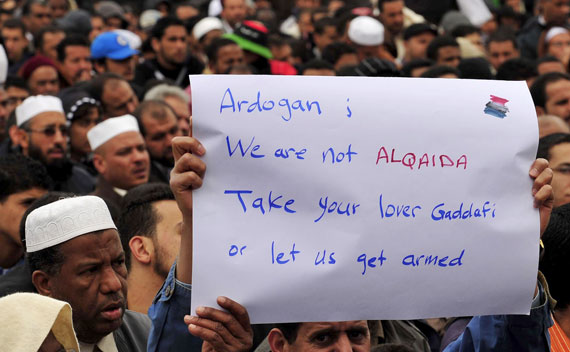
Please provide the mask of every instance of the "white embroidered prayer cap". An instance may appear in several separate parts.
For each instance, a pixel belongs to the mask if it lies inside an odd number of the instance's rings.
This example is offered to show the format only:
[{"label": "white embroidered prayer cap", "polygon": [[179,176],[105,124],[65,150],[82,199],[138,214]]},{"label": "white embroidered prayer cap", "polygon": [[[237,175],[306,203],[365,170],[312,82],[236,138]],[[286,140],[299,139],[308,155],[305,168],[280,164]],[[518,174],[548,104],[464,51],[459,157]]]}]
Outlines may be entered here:
[{"label": "white embroidered prayer cap", "polygon": [[569,32],[569,30],[563,27],[554,27],[550,28],[545,36],[545,42],[548,43],[552,40],[552,38],[560,34],[564,34]]},{"label": "white embroidered prayer cap", "polygon": [[372,46],[381,45],[384,41],[384,27],[380,21],[368,16],[358,16],[351,21],[349,25],[348,34],[349,39],[356,44],[364,46]]},{"label": "white embroidered prayer cap", "polygon": [[118,117],[110,118],[98,124],[87,132],[87,137],[92,150],[96,150],[97,148],[118,135],[127,132],[140,132],[136,118],[131,115],[125,115]]},{"label": "white embroidered prayer cap", "polygon": [[57,245],[82,235],[97,231],[116,228],[106,204],[102,199],[96,196],[83,196],[62,199],[38,208],[32,211],[26,219],[25,226],[25,233],[26,249],[28,253],[34,252]]},{"label": "white embroidered prayer cap", "polygon": [[64,112],[61,100],[59,98],[52,96],[37,95],[35,96],[31,96],[26,99],[15,109],[17,126],[19,127],[26,122],[30,120],[34,117],[42,113],[47,112],[61,112],[64,116]]},{"label": "white embroidered prayer cap", "polygon": [[223,23],[219,18],[215,17],[205,17],[199,21],[194,25],[192,34],[195,38],[199,40],[208,33],[213,30],[219,30],[224,31]]}]

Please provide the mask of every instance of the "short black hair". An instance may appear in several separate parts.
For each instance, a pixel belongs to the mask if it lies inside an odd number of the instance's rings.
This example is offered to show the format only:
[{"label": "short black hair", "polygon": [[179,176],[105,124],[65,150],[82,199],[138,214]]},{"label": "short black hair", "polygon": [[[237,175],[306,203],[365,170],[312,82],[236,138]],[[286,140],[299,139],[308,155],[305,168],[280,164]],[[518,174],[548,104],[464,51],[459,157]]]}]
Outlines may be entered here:
[{"label": "short black hair", "polygon": [[206,52],[209,62],[213,63],[217,62],[218,57],[218,53],[221,48],[230,45],[237,45],[239,46],[236,42],[230,39],[221,37],[213,40],[207,48],[206,47]]},{"label": "short black hair", "polygon": [[570,134],[566,133],[554,133],[543,137],[539,139],[539,143],[537,151],[537,158],[543,158],[549,161],[551,156],[550,151],[554,146],[565,143],[570,143]]},{"label": "short black hair", "polygon": [[88,39],[83,36],[76,34],[69,34],[58,44],[56,48],[57,52],[57,57],[59,62],[63,62],[66,57],[66,48],[69,46],[80,46],[89,48],[90,46]]},{"label": "short black hair", "polygon": [[490,43],[493,42],[504,42],[508,41],[512,43],[514,48],[518,50],[518,46],[517,42],[516,37],[513,31],[509,30],[506,28],[502,28],[492,33],[489,37],[486,43],[486,47],[489,48]]},{"label": "short black hair", "polygon": [[515,81],[518,80],[526,80],[537,76],[536,64],[531,60],[524,58],[520,57],[510,59],[501,64],[497,70],[496,79],[499,80]]},{"label": "short black hair", "polygon": [[10,154],[0,157],[0,202],[4,202],[10,195],[36,188],[47,190],[51,189],[53,185],[45,167],[40,162],[20,154]]},{"label": "short black hair", "polygon": [[546,104],[547,99],[546,94],[546,88],[548,84],[556,82],[562,80],[566,80],[570,81],[570,75],[566,73],[554,72],[549,72],[538,77],[534,82],[530,88],[530,92],[535,106],[544,108]]},{"label": "short black hair", "polygon": [[395,2],[399,1],[404,2],[404,0],[378,0],[378,7],[382,12],[383,6],[384,3]]},{"label": "short black hair", "polygon": [[152,237],[156,235],[156,229],[157,223],[161,220],[159,214],[152,208],[152,203],[164,200],[174,200],[174,196],[171,190],[166,184],[158,183],[150,183],[137,186],[128,191],[123,200],[123,207],[117,223],[117,227],[119,232],[125,256],[127,268],[130,269],[130,252],[129,241],[135,236],[139,236]]},{"label": "short black hair", "polygon": [[315,22],[314,25],[314,33],[321,34],[325,33],[324,32],[326,27],[334,27],[336,31],[337,29],[337,21],[332,18],[328,17],[323,17]]},{"label": "short black hair", "polygon": [[166,16],[168,17],[163,17],[158,20],[153,27],[151,33],[151,38],[160,40],[164,35],[167,28],[171,26],[182,26],[186,31],[186,27],[183,21],[173,16]]},{"label": "short black hair", "polygon": [[6,28],[11,29],[19,29],[21,32],[22,36],[26,37],[25,36],[27,29],[24,23],[21,19],[17,18],[12,18],[8,19],[2,23],[2,29]]},{"label": "short black hair", "polygon": [[449,74],[453,74],[457,76],[458,78],[462,76],[459,70],[453,67],[444,65],[438,65],[432,67],[423,73],[420,77],[425,78],[439,78],[444,75]]},{"label": "short black hair", "polygon": [[567,276],[567,269],[570,264],[570,204],[566,204],[556,208],[552,212],[549,223],[542,237],[544,245],[544,254],[539,263],[539,268],[546,278],[552,296],[557,302],[555,310],[565,310],[570,304],[570,282]]},{"label": "short black hair", "polygon": [[[52,276],[58,274],[65,259],[60,250],[60,245],[56,245],[31,253],[26,252],[26,257],[32,273],[37,270],[42,271]],[[26,248],[25,235],[25,225],[27,218],[31,212],[41,207],[59,200],[75,196],[71,193],[55,192],[49,192],[31,204],[24,214],[20,223],[20,237],[25,249]]]},{"label": "short black hair", "polygon": [[475,57],[471,58],[462,59],[457,68],[461,73],[461,78],[472,79],[484,79],[491,80],[494,78],[490,68],[490,63],[486,59],[479,57]]},{"label": "short black hair", "polygon": [[26,80],[21,77],[13,75],[8,75],[4,84],[4,89],[6,90],[11,87],[14,87],[18,88],[23,89],[29,92],[29,89]]},{"label": "short black hair", "polygon": [[454,38],[463,37],[475,33],[481,33],[481,31],[478,27],[468,24],[462,24],[453,28],[451,34]]},{"label": "short black hair", "polygon": [[426,59],[416,59],[407,63],[402,67],[401,72],[403,77],[412,77],[412,73],[414,69],[426,67],[428,68],[436,64],[432,60]]},{"label": "short black hair", "polygon": [[127,82],[125,78],[115,73],[111,72],[106,72],[98,75],[90,81],[87,87],[88,93],[96,100],[100,102],[104,111],[105,107],[103,105],[102,99],[103,91],[107,81],[112,80],[118,80]]},{"label": "short black hair", "polygon": [[440,48],[452,46],[453,47],[459,47],[459,45],[455,38],[451,36],[447,35],[443,35],[434,38],[427,47],[426,52],[427,58],[437,62],[439,53],[438,52]]},{"label": "short black hair", "polygon": [[356,54],[356,50],[348,44],[341,42],[334,42],[324,47],[322,54],[322,59],[325,60],[333,65],[335,65],[338,60],[345,54]]},{"label": "short black hair", "polygon": [[306,63],[302,66],[299,73],[302,75],[306,70],[311,69],[315,69],[322,70],[320,69],[330,70],[334,72],[335,70],[333,66],[333,65],[326,61],[321,59],[312,59]]},{"label": "short black hair", "polygon": [[58,27],[54,26],[45,26],[47,27],[42,27],[35,38],[34,37],[35,45],[36,49],[42,50],[44,44],[45,38],[44,39],[45,34],[50,33],[50,34],[59,33],[64,33],[66,32],[62,29]]}]

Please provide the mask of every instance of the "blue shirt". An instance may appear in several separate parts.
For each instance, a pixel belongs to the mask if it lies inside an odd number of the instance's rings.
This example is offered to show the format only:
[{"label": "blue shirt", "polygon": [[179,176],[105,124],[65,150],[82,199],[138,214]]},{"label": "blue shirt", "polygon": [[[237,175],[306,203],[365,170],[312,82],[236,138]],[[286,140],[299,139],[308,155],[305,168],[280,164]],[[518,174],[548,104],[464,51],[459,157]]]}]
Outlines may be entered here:
[{"label": "blue shirt", "polygon": [[461,352],[510,351],[546,352],[550,350],[550,337],[547,330],[553,323],[550,312],[549,302],[544,291],[543,286],[539,283],[539,294],[533,303],[530,315],[507,315],[477,316],[472,318],[462,335],[444,349],[444,352]]},{"label": "blue shirt", "polygon": [[201,351],[202,340],[190,334],[187,327],[183,319],[185,315],[190,314],[191,294],[191,285],[182,282],[176,279],[175,275],[176,261],[171,268],[165,281],[149,309],[148,314],[152,321],[152,325],[148,342],[147,352],[160,351]]}]

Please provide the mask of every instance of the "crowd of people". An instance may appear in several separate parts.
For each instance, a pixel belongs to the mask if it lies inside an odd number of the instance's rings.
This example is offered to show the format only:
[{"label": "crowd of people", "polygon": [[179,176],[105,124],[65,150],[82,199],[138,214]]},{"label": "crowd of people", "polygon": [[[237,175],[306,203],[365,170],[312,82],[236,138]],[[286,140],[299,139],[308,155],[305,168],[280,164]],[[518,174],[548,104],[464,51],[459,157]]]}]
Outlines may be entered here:
[{"label": "crowd of people", "polygon": [[[9,351],[325,351],[570,351],[570,288],[567,283],[570,246],[570,0],[210,0],[83,1],[79,0],[4,0],[0,2],[0,258],[0,351]],[[251,325],[246,307],[228,297],[217,297],[218,307],[200,307],[190,316],[192,273],[192,192],[206,182],[203,145],[191,135],[192,96],[189,76],[195,74],[305,75],[516,80],[526,81],[536,108],[540,137],[537,159],[529,168],[535,205],[540,214],[540,265],[530,316],[446,317],[413,321],[393,320],[295,323]]]}]

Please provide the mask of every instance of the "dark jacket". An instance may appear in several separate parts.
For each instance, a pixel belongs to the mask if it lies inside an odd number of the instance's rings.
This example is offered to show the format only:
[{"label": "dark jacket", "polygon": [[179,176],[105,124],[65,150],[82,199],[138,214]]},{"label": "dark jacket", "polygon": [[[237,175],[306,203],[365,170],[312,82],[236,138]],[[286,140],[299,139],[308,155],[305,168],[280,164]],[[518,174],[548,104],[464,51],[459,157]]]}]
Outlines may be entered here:
[{"label": "dark jacket", "polygon": [[32,282],[31,277],[31,272],[27,261],[25,261],[20,265],[19,265],[6,274],[0,277],[0,298],[16,292],[31,292],[35,293],[37,292]]},{"label": "dark jacket", "polygon": [[156,59],[147,60],[137,66],[135,70],[135,76],[133,83],[143,87],[151,80],[161,80],[168,79],[175,83],[178,86],[184,88],[189,86],[189,74],[201,74],[206,66],[194,56],[189,56],[186,62],[175,69],[171,70],[161,67]]},{"label": "dark jacket", "polygon": [[116,192],[113,188],[103,177],[99,176],[97,180],[97,185],[94,192],[91,194],[101,198],[105,201],[108,207],[112,217],[115,222],[118,219],[122,206],[123,197]]},{"label": "dark jacket", "polygon": [[537,47],[541,33],[546,27],[539,23],[537,15],[528,20],[527,22],[520,31],[517,37],[517,43],[519,47],[521,57],[522,57],[534,60],[538,57],[537,51]]},{"label": "dark jacket", "polygon": [[147,342],[151,326],[151,322],[148,316],[137,312],[126,310],[123,319],[123,323],[118,329],[113,332],[113,336],[115,340],[115,343],[119,352],[146,352]]}]

